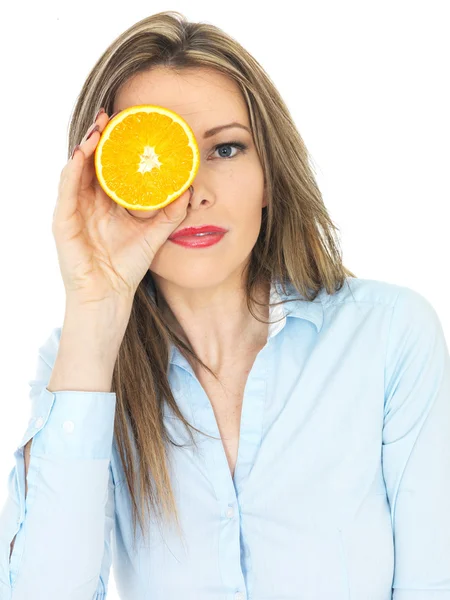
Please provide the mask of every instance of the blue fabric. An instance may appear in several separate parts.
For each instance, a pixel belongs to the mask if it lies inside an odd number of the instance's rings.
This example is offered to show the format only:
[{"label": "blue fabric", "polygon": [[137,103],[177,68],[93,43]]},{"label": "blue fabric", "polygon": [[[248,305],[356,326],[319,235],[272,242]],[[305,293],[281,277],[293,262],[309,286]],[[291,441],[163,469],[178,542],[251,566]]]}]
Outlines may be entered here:
[{"label": "blue fabric", "polygon": [[[157,519],[151,521],[152,533],[148,544],[138,532],[138,547],[133,551],[130,501],[113,434],[116,394],[68,391],[51,393],[46,389],[57,352],[61,330],[57,327],[39,351],[36,379],[29,382],[32,418],[15,454],[16,465],[9,476],[9,497],[0,514],[0,599],[5,600],[98,600],[106,598],[111,564],[120,599],[133,600],[450,600],[450,356],[440,320],[428,299],[412,289],[381,281],[348,278],[343,288],[331,296],[323,290],[312,303],[301,299],[272,309],[267,343],[257,356],[249,375],[243,400],[238,461],[232,478],[211,404],[187,360],[172,346],[168,378],[182,414],[196,427],[218,439],[196,434],[200,452],[191,445],[171,449],[171,477],[184,535],[181,539],[174,526],[157,527]],[[164,418],[171,437],[181,444],[189,442],[185,429],[166,406]],[[33,436],[26,503],[25,494],[23,447]],[[272,284],[271,300],[296,297],[290,285],[284,294],[278,282]],[[10,542],[17,533],[10,563]]]}]

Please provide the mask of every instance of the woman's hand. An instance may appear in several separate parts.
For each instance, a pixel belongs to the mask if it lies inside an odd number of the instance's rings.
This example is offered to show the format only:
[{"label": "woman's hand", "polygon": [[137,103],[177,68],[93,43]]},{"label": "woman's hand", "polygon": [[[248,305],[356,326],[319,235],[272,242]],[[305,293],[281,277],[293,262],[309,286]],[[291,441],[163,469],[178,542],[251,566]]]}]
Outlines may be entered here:
[{"label": "woman's hand", "polygon": [[161,209],[146,212],[140,211],[140,217],[132,216],[126,209],[115,202],[103,191],[96,176],[94,161],[94,153],[102,132],[109,121],[108,115],[103,111],[86,133],[80,145],[61,172],[57,202],[53,216],[52,231],[56,242],[59,264],[68,299],[76,301],[80,305],[114,299],[131,303],[138,286],[150,266],[157,251],[185,218],[190,195],[189,189],[173,202]]}]

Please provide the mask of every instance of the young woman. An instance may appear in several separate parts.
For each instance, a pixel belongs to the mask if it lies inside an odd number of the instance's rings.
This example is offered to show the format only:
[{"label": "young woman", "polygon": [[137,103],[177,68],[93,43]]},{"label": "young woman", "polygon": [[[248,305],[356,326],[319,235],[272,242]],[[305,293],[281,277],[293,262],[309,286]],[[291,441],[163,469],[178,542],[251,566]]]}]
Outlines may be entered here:
[{"label": "young woman", "polygon": [[[431,304],[417,291],[390,283],[358,278],[343,266],[334,227],[325,207],[302,140],[281,97],[260,65],[241,45],[213,25],[187,22],[179,13],[163,12],[142,20],[115,40],[95,65],[78,98],[70,128],[68,162],[62,170],[53,228],[66,295],[65,321],[40,348],[37,372],[31,384],[32,419],[15,453],[16,465],[9,478],[9,496],[0,518],[0,597],[5,600],[99,600],[106,597],[111,565],[120,596],[124,600],[444,600],[450,599],[450,359],[440,320]],[[142,102],[174,109],[189,123],[200,145],[201,163],[192,187],[173,203],[156,212],[127,211],[106,196],[95,177],[93,153],[111,114]],[[219,226],[225,231],[214,245],[193,248],[177,244],[171,236],[186,227]]]}]

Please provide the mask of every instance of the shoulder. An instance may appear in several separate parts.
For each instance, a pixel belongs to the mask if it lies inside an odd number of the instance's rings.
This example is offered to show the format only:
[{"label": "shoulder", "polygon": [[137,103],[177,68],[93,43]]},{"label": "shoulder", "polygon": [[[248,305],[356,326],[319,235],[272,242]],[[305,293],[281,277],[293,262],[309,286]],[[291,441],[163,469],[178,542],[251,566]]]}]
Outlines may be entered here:
[{"label": "shoulder", "polygon": [[[402,360],[410,360],[412,355],[421,355],[424,360],[431,356],[445,358],[448,354],[447,342],[440,318],[430,300],[422,293],[410,287],[380,280],[353,278],[347,277],[342,288],[333,294],[321,293],[321,300],[324,312],[328,312],[329,322],[340,313],[350,315],[352,321],[358,325],[371,322],[373,335],[387,343],[386,354],[386,364],[392,364]],[[350,306],[354,309],[349,311]],[[347,325],[351,322],[347,320]]]},{"label": "shoulder", "polygon": [[330,308],[344,304],[383,306],[392,313],[400,307],[418,316],[428,314],[428,316],[435,314],[434,308],[425,295],[410,287],[380,280],[360,278],[347,277],[341,289],[329,295],[326,290],[322,290],[319,295],[324,308]]},{"label": "shoulder", "polygon": [[377,336],[384,339],[386,334],[390,337],[397,338],[414,333],[415,339],[436,334],[443,336],[442,324],[434,307],[426,295],[410,287],[380,280],[347,277],[341,289],[329,295],[324,289],[319,292],[318,299],[322,305],[324,320],[330,323],[343,318],[347,324],[351,323],[355,326],[370,321],[378,327],[378,332]]}]

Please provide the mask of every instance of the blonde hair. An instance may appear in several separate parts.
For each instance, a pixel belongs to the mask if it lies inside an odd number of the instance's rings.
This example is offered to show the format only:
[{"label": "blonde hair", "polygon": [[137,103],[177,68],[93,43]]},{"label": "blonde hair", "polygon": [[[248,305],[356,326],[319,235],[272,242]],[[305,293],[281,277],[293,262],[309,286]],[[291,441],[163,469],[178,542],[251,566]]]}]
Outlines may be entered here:
[{"label": "blonde hair", "polygon": [[[308,301],[312,301],[323,287],[330,295],[342,288],[347,277],[357,277],[343,266],[340,248],[335,236],[337,228],[330,218],[317,185],[308,152],[285,104],[274,85],[259,63],[235,40],[216,26],[200,22],[190,22],[176,10],[155,14],[136,23],[115,39],[98,60],[87,77],[76,103],[69,127],[68,158],[102,105],[111,115],[117,89],[137,73],[161,66],[176,70],[199,68],[213,69],[237,82],[248,108],[254,142],[263,168],[268,205],[263,208],[260,233],[250,256],[245,286],[248,309],[255,318],[266,323],[254,311],[254,306],[275,306],[260,303],[254,296],[257,289],[277,278],[284,288],[289,283]],[[184,425],[195,446],[192,430],[199,431],[188,422],[178,408],[168,380],[169,344],[174,344],[186,358],[195,361],[217,378],[195,353],[188,341],[184,341],[164,317],[157,300],[148,292],[155,282],[149,269],[135,293],[131,314],[114,369],[112,390],[117,398],[114,435],[131,499],[134,539],[137,520],[144,535],[148,533],[149,523],[139,506],[145,504],[147,514],[174,520],[179,528],[179,518],[170,478],[168,444],[177,445],[167,434],[163,417],[163,402],[167,404]]]}]

